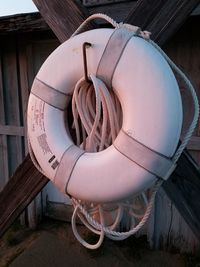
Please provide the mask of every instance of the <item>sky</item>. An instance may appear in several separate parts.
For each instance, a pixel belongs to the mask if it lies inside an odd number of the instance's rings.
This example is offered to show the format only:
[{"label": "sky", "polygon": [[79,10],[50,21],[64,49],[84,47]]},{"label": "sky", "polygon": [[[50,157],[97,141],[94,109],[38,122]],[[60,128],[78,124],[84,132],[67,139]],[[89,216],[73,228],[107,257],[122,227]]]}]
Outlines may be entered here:
[{"label": "sky", "polygon": [[38,10],[32,1],[32,0],[0,0],[0,16],[4,16],[16,14],[23,13],[35,12]]}]

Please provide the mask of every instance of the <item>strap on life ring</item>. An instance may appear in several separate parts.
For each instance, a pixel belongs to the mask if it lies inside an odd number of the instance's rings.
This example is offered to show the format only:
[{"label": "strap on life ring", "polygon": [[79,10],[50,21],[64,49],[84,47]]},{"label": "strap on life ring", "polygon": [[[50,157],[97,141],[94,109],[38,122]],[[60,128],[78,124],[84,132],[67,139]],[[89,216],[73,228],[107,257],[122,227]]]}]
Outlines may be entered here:
[{"label": "strap on life ring", "polygon": [[112,79],[116,68],[125,48],[129,41],[134,35],[134,33],[128,31],[121,28],[117,28],[110,37],[104,51],[97,68],[97,72],[96,76],[103,81],[107,86],[110,90],[112,87]]}]

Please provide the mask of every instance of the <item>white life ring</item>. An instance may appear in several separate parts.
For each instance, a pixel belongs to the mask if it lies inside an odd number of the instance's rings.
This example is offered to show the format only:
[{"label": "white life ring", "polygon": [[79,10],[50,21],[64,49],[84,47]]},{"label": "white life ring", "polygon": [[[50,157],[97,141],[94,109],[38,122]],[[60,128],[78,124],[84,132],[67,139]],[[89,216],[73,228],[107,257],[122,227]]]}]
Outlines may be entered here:
[{"label": "white life ring", "polygon": [[[87,42],[92,43],[93,47],[87,50],[88,70],[90,74],[96,74],[97,68],[106,46],[114,30],[110,29],[97,29],[82,33],[70,39],[58,47],[48,58],[42,66],[35,79],[31,91],[28,107],[28,134],[35,157],[48,178],[58,186],[62,192],[65,192],[67,183],[67,193],[78,199],[94,202],[107,202],[120,199],[140,192],[155,182],[156,176],[163,173],[161,160],[164,159],[164,176],[168,176],[165,170],[172,170],[173,167],[170,160],[176,149],[180,136],[182,124],[182,104],[178,86],[175,78],[167,62],[153,46],[141,38],[134,36],[128,42],[118,63],[113,76],[112,83],[113,89],[118,96],[122,107],[123,115],[123,122],[122,129],[113,145],[101,152],[95,153],[80,153],[79,148],[74,145],[71,138],[64,119],[67,100],[71,95],[76,83],[83,75],[82,43]],[[63,157],[67,150],[69,162],[63,161]],[[58,169],[62,164],[62,172],[58,175]],[[140,158],[141,163],[134,159],[135,155]],[[69,171],[68,168],[71,162],[75,162]]]}]

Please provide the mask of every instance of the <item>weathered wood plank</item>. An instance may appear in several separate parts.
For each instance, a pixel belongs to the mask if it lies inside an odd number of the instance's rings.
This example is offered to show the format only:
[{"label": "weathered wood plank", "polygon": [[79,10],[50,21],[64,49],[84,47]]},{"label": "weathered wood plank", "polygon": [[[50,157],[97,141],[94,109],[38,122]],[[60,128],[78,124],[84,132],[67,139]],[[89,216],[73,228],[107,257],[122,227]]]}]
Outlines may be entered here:
[{"label": "weathered wood plank", "polygon": [[84,6],[91,6],[100,5],[113,4],[111,3],[116,4],[118,2],[127,2],[127,0],[84,0],[82,1]]},{"label": "weathered wood plank", "polygon": [[194,160],[186,150],[185,150],[180,159],[178,166],[176,170],[168,181],[164,183],[163,187],[164,187],[165,191],[169,197],[174,203],[177,208],[193,231],[196,235],[200,241],[200,203],[199,199],[200,193],[200,170],[198,165],[194,164]]},{"label": "weathered wood plank", "polygon": [[[66,5],[66,1],[62,1],[58,0],[48,1],[46,0],[41,2],[40,0],[33,0],[33,1],[37,7],[41,14],[45,19],[45,20],[50,27],[61,42],[62,42],[66,41],[77,28],[77,26],[81,24],[85,19],[86,18],[87,10],[79,5],[76,1],[67,1]],[[51,16],[46,15],[51,13]]]},{"label": "weathered wood plank", "polygon": [[49,30],[49,27],[41,16],[40,13],[30,13],[32,14],[13,15],[15,16],[1,17],[0,20],[0,33],[2,34],[6,34],[20,31],[21,32],[29,32],[34,30],[35,31],[40,31]]},{"label": "weathered wood plank", "polygon": [[[47,183],[48,179],[41,175],[38,171],[33,165],[31,160],[29,156],[27,156],[24,161],[22,165],[20,165],[13,176],[0,194],[0,236],[4,235],[3,234],[19,215],[37,195]],[[74,23],[74,27],[78,27],[81,22],[83,21],[84,15],[80,15],[82,11],[78,7],[71,11],[62,0],[63,7],[66,12],[61,12],[63,18],[62,22],[65,23],[65,17],[70,17],[73,22],[73,16],[78,18]],[[64,38],[64,40],[71,35],[73,30],[68,29],[64,23],[61,28],[64,27],[61,34],[60,39]],[[57,24],[57,21],[61,18],[59,13],[56,13],[56,16],[54,18],[54,28],[58,27],[59,30],[60,25]],[[45,7],[48,8],[48,1],[46,1]],[[73,6],[73,1],[70,1],[72,4]]]},{"label": "weathered wood plank", "polygon": [[145,0],[141,1],[137,1],[136,3],[133,7],[129,14],[125,20],[127,23],[141,27],[145,31],[147,27],[156,16],[158,16],[159,13],[161,8],[164,7],[167,1],[165,0],[155,0],[147,1],[149,0]]},{"label": "weathered wood plank", "polygon": [[[5,91],[5,96],[4,100],[6,109],[6,123],[8,124],[4,129],[5,131],[8,130],[7,135],[8,152],[8,156],[9,176],[11,176],[17,167],[21,163],[24,156],[23,144],[22,135],[24,135],[23,128],[21,125],[21,114],[22,116],[21,101],[20,86],[18,80],[18,48],[16,42],[16,38],[12,36],[8,39],[9,43],[3,42],[3,60],[2,62]],[[25,216],[23,215],[19,218],[24,225],[25,222]]]},{"label": "weathered wood plank", "polygon": [[0,194],[0,236],[4,235],[3,234],[19,215],[27,206],[38,193],[47,183],[48,179],[44,177],[41,173],[39,173],[32,163],[32,162],[28,154],[23,162],[17,169],[7,184],[4,189]]},{"label": "weathered wood plank", "polygon": [[[7,144],[7,137],[4,135],[0,135],[0,176],[0,192],[8,180],[9,175],[8,172],[8,163]],[[2,75],[2,58],[0,54],[0,124],[6,125],[5,124],[5,114],[4,97],[3,78]]]},{"label": "weathered wood plank", "polygon": [[154,228],[152,232],[151,241],[151,247],[155,249],[162,249],[171,251],[176,248],[183,253],[190,252],[196,253],[199,249],[199,243],[198,239],[178,211],[172,201],[167,195],[163,187],[161,187],[156,196],[154,208],[154,222],[153,226]]},{"label": "weathered wood plank", "polygon": [[[23,209],[32,199],[42,188],[47,181],[38,172],[32,165],[30,158],[27,157],[25,162],[21,166],[16,173],[16,175],[12,178],[13,182],[11,181],[7,187],[3,191],[0,196],[0,203],[7,203],[7,209],[5,212],[5,204],[3,209],[0,205],[0,218],[3,218],[2,227],[0,223],[0,233],[2,234],[9,226]],[[42,14],[61,41],[63,41],[67,39],[78,25],[83,21],[84,17],[81,11],[77,6],[71,9],[73,5],[73,1],[68,1],[68,4],[70,4],[70,9],[66,5],[65,1],[57,1],[55,0],[50,2],[46,0],[44,1],[38,0],[34,0]],[[140,0],[139,3],[143,3],[145,9],[146,1]],[[28,186],[28,191],[24,190],[24,183]],[[188,15],[189,9],[183,13],[186,17]],[[170,34],[174,33],[176,29],[173,27]],[[171,5],[171,12],[175,8]],[[34,180],[34,184],[28,182]],[[159,28],[159,23],[156,27],[156,29]],[[165,17],[162,17],[163,21],[165,21]],[[33,185],[37,182],[37,187]],[[69,28],[65,26],[69,24]],[[29,173],[29,175],[25,175],[23,174]],[[17,197],[18,201],[14,201]],[[7,200],[7,195],[10,197]],[[135,13],[138,11],[135,9]],[[17,189],[15,186],[17,183]],[[14,209],[15,213],[12,213]],[[31,190],[31,195],[30,192],[30,188]],[[171,4],[173,1],[171,0]]]},{"label": "weathered wood plank", "polygon": [[0,125],[0,135],[8,135],[19,136],[23,136],[25,135],[25,131],[23,126],[16,126],[4,125]]},{"label": "weathered wood plank", "polygon": [[[15,39],[11,38],[6,43],[2,42],[3,47],[2,51],[3,55],[2,58],[3,76],[5,89],[4,94],[5,113],[6,123],[9,126],[21,126],[20,105],[20,98],[18,82],[17,49],[16,51]],[[7,140],[8,145],[9,165],[9,175],[12,175],[15,170],[19,165],[22,161],[23,156],[22,151],[22,138],[19,136],[8,135]]]},{"label": "weathered wood plank", "polygon": [[73,211],[73,206],[68,204],[61,203],[57,203],[49,201],[47,203],[45,215],[49,217],[50,218],[67,222],[71,222],[71,218]]},{"label": "weathered wood plank", "polygon": [[[116,20],[118,22],[124,21],[125,19],[128,15],[131,9],[136,5],[137,1],[127,1],[129,2],[125,2],[113,3],[106,6],[101,5],[95,6],[91,6],[87,8],[89,14],[101,13],[105,13],[109,16]],[[105,25],[105,21],[99,19],[97,23],[103,26],[104,23]],[[106,9],[106,13],[105,11]]]},{"label": "weathered wood plank", "polygon": [[137,3],[134,7],[125,21],[131,24],[136,25],[142,28],[142,29],[150,31],[152,33],[151,38],[158,43],[162,45],[177,31],[194,9],[200,2],[199,0],[176,0],[172,1],[168,0],[169,1],[161,0],[153,0],[151,1],[145,0],[143,1],[137,1]]},{"label": "weathered wood plank", "polygon": [[26,45],[18,41],[17,45],[18,47],[19,68],[19,80],[21,92],[21,99],[23,120],[24,135],[25,139],[24,141],[25,145],[25,151],[26,155],[28,153],[27,138],[27,106],[29,95],[29,88],[30,86],[28,82],[28,69],[27,62]]},{"label": "weathered wood plank", "polygon": [[[189,15],[200,2],[199,0],[176,0],[172,1],[166,1],[166,2],[165,6],[163,6],[157,16],[155,16],[151,23],[148,25],[147,30],[151,31],[152,33],[152,37],[155,41],[161,45],[173,35],[174,31],[177,31],[184,22]],[[165,18],[164,20],[162,19]]]},{"label": "weathered wood plank", "polygon": [[200,151],[200,137],[198,136],[193,136],[190,141],[187,147],[189,150]]}]

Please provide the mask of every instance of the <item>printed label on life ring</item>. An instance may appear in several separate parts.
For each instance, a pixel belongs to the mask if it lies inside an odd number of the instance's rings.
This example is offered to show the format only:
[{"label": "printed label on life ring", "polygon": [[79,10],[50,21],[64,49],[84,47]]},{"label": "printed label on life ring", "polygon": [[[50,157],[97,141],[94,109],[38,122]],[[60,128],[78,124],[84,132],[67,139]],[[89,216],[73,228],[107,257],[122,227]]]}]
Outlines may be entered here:
[{"label": "printed label on life ring", "polygon": [[44,154],[50,153],[53,154],[49,146],[47,141],[47,137],[46,133],[42,133],[44,134],[39,135],[37,138],[39,145],[41,148]]},{"label": "printed label on life ring", "polygon": [[48,142],[48,138],[45,130],[44,117],[45,102],[37,97],[33,97],[31,108],[32,114],[32,120],[31,131],[36,134],[34,134],[35,138],[34,138],[38,145],[43,155],[46,159],[48,163],[54,171],[56,169],[59,164],[59,162],[56,157],[52,151]]},{"label": "printed label on life ring", "polygon": [[34,120],[33,126],[34,124],[34,129],[36,127],[40,129],[41,131],[45,132],[44,121],[44,110],[45,102],[44,102],[41,100],[36,101],[38,100],[35,101],[34,111],[33,114],[34,118],[33,122]]}]

